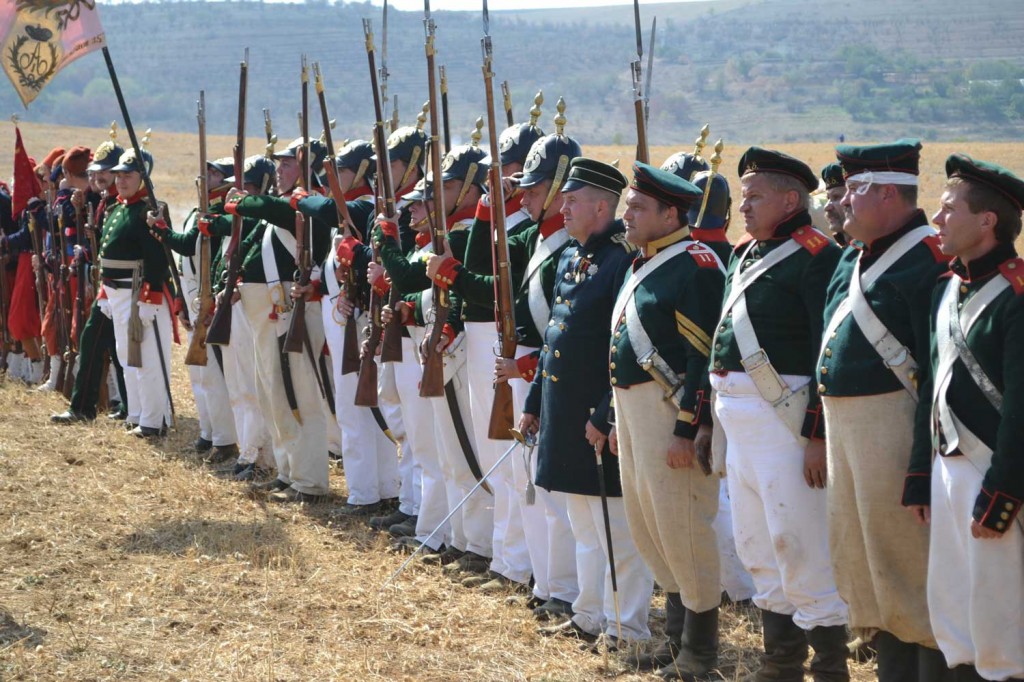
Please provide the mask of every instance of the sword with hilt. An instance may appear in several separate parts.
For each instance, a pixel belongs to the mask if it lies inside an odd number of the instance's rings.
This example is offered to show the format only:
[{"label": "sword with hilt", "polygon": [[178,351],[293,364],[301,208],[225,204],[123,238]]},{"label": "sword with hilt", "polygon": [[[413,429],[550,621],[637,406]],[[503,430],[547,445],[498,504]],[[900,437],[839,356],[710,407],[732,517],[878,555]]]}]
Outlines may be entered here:
[{"label": "sword with hilt", "polygon": [[[231,336],[232,304],[242,260],[241,246],[243,217],[235,214],[232,219],[231,233],[224,257],[227,261],[226,278],[220,301],[215,309],[213,317],[207,329],[206,344],[229,345]],[[244,171],[246,115],[248,54],[248,49],[240,66],[239,97],[238,106],[236,140],[234,147],[235,189],[241,192],[244,188]]]},{"label": "sword with hilt", "polygon": [[636,57],[631,63],[631,69],[634,97],[634,104],[637,135],[637,146],[636,159],[644,163],[649,163],[649,154],[646,125],[645,108],[645,98],[643,76],[643,43],[639,4],[639,0],[633,0],[636,43]]},{"label": "sword with hilt", "polygon": [[[515,359],[517,341],[505,208],[505,202],[498,136],[498,122],[495,105],[492,38],[489,33],[489,14],[487,0],[483,0],[483,36],[481,43],[483,63],[482,68],[485,92],[490,159],[489,177],[491,213],[494,238],[493,263],[497,332],[498,330],[497,356],[507,359]],[[506,381],[494,383],[494,394],[489,419],[488,438],[495,440],[507,439],[514,424],[514,414],[512,386]]]},{"label": "sword with hilt", "polygon": [[[208,362],[206,343],[206,322],[213,307],[211,275],[211,244],[209,235],[200,233],[198,261],[199,286],[195,303],[195,315],[194,326],[185,358],[185,365],[206,366]],[[197,223],[205,217],[209,210],[209,189],[207,179],[207,149],[205,107],[205,92],[201,90],[197,104],[197,119],[199,135],[199,174],[197,178],[198,196],[198,205],[195,219]]]},{"label": "sword with hilt", "polygon": [[[420,397],[440,397],[444,395],[444,370],[443,353],[439,348],[450,307],[448,291],[434,283],[432,287],[432,298],[422,350],[423,370],[420,387]],[[442,176],[442,162],[443,154],[441,146],[439,112],[437,106],[431,106],[429,111],[431,128],[430,135],[430,160],[432,177],[434,206],[430,228],[433,253],[442,253],[445,249],[447,212],[445,206]],[[424,0],[425,53],[428,73],[428,94],[431,102],[438,102],[437,70],[435,63],[435,48],[436,26],[431,16],[429,0]]]},{"label": "sword with hilt", "polygon": [[715,143],[714,152],[710,160],[710,171],[706,181],[702,199],[701,207],[697,218],[695,224],[691,227],[699,229],[702,224],[712,188],[712,182],[717,173],[722,160],[721,153],[724,149],[724,145],[721,138]]}]

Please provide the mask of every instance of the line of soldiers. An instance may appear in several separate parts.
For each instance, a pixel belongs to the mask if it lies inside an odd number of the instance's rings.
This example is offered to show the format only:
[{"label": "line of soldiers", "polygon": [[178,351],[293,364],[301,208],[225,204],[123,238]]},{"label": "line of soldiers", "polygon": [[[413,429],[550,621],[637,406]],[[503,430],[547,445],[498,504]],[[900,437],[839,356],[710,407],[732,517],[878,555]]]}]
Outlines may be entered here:
[{"label": "line of soldiers", "polygon": [[[395,220],[378,213],[375,150],[369,142],[351,141],[333,159],[312,139],[310,187],[300,183],[304,138],[235,167],[230,158],[207,163],[208,211],[193,210],[179,231],[146,207],[140,170],[152,171],[152,156],[101,146],[90,162],[99,245],[78,244],[61,255],[97,263],[102,285],[82,330],[70,409],[53,420],[70,424],[94,419],[104,351],[123,368],[121,412],[137,437],[158,437],[174,422],[169,377],[173,308],[163,244],[180,254],[185,301],[193,300],[205,267],[218,293],[217,306],[233,308],[230,344],[217,346],[208,365],[189,369],[201,425],[196,447],[223,476],[246,481],[273,503],[320,503],[328,497],[330,453],[341,453],[349,498],[331,516],[364,520],[466,587],[494,593],[523,592],[546,634],[609,642],[628,664],[668,679],[717,680],[720,601],[752,598],[762,614],[764,654],[750,681],[802,681],[806,665],[816,681],[848,680],[849,635],[875,648],[879,680],[1024,680],[1024,537],[1019,512],[1024,496],[1021,401],[1024,267],[1013,246],[1020,232],[1024,182],[1006,169],[956,153],[946,161],[948,181],[932,226],[917,204],[920,142],[836,147],[837,162],[817,173],[784,152],[752,147],[740,157],[742,240],[729,244],[730,187],[700,152],[675,154],[660,168],[636,161],[628,179],[616,167],[590,158],[565,131],[564,103],[560,101],[553,135],[539,129],[540,111],[501,132],[500,149],[518,344],[516,358],[495,358],[495,241],[480,129],[444,156],[438,181],[424,172],[428,146],[422,122],[393,131],[386,142],[400,209]],[[381,363],[376,408],[354,405],[358,374],[346,361],[349,341],[380,325],[402,325],[402,359]],[[444,354],[444,395],[426,399],[417,390],[433,298],[440,291],[451,303],[439,348]],[[495,383],[510,383],[525,449],[487,437]],[[666,642],[651,648],[648,615],[655,582],[666,592]],[[284,350],[289,318],[302,298],[309,343],[300,354]],[[429,237],[437,191],[448,210],[444,250],[434,254]],[[3,243],[8,254],[26,250],[23,232],[43,219],[29,208]],[[242,263],[231,299],[225,275],[236,217]],[[323,164],[334,164],[346,201],[343,211],[323,189]],[[809,209],[823,182],[830,235],[814,227]],[[83,186],[49,211],[56,216],[93,203]],[[316,265],[306,287],[294,273],[304,238]],[[396,297],[377,320],[368,319],[370,294]],[[36,301],[35,291],[15,288],[8,308]],[[214,245],[210,263],[196,260],[204,237]],[[59,280],[59,263],[35,263]],[[245,190],[228,189],[240,172]],[[356,230],[338,225],[346,212]]]}]

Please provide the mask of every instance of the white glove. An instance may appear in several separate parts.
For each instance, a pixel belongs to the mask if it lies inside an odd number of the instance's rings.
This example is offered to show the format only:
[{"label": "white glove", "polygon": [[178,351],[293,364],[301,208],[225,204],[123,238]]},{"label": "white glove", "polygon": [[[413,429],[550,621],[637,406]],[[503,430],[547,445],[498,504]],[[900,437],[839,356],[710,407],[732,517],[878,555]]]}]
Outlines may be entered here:
[{"label": "white glove", "polygon": [[138,305],[140,322],[141,321],[144,326],[150,326],[156,318],[157,314],[162,310],[162,306],[146,302],[140,302]]}]

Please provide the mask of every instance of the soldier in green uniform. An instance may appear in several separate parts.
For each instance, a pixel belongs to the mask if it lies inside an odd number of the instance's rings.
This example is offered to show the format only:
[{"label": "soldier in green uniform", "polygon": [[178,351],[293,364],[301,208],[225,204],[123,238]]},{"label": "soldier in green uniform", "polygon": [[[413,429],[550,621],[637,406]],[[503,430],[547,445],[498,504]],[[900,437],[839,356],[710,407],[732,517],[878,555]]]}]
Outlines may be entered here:
[{"label": "soldier in green uniform", "polygon": [[[96,418],[106,355],[109,359],[111,368],[116,374],[119,395],[123,398],[127,393],[124,387],[123,371],[117,357],[114,330],[111,319],[101,312],[97,296],[79,338],[79,369],[76,375],[69,408],[64,412],[50,417],[54,423],[68,424]],[[99,238],[105,222],[106,215],[116,206],[117,192],[112,169],[125,151],[113,138],[100,144],[94,152],[92,162],[86,169],[90,176],[90,184],[102,194],[98,205],[83,204],[83,209],[94,211],[93,222]],[[90,253],[88,240],[83,240],[87,258],[95,259],[95,254]],[[126,404],[120,404],[115,416],[127,415]],[[85,195],[80,195],[81,201],[85,201]],[[97,267],[95,260],[92,266]]]},{"label": "soldier in green uniform", "polygon": [[[718,661],[718,608],[721,597],[719,555],[713,523],[718,511],[719,479],[710,475],[709,462],[698,463],[694,439],[711,439],[710,414],[702,425],[697,422],[701,386],[706,378],[711,337],[718,319],[725,267],[711,248],[693,240],[686,222],[689,208],[703,198],[703,190],[673,174],[636,161],[623,216],[628,241],[641,249],[614,306],[609,366],[613,388],[615,423],[611,438],[613,452],[618,453],[626,517],[637,548],[666,594],[668,642],[644,661],[649,667],[660,666],[659,674],[663,679],[707,680]],[[680,519],[681,526],[664,523],[664,519]]]},{"label": "soldier in green uniform", "polygon": [[[511,382],[516,412],[521,412],[534,376],[543,336],[548,321],[558,259],[570,240],[561,212],[562,200],[560,189],[566,178],[569,162],[582,154],[578,142],[564,134],[565,119],[561,109],[555,119],[557,132],[534,141],[526,155],[522,173],[514,175],[512,185],[518,188],[506,210],[507,217],[514,203],[530,218],[509,230],[508,246],[511,277],[515,291],[514,310],[518,340],[516,360],[496,358],[496,380]],[[541,505],[521,505],[522,523],[534,579],[533,598],[528,603],[538,617],[543,618],[571,615],[571,604],[578,595],[575,560],[572,549],[563,539],[571,534],[564,494],[540,488],[536,493]],[[495,285],[492,261],[490,206],[478,208],[477,219],[470,231],[465,263],[432,256],[427,272],[444,270],[453,282],[450,288],[472,303],[494,307]],[[536,462],[531,460],[528,469],[517,465],[512,473],[511,485],[517,496],[535,476]],[[502,152],[503,168],[510,157],[505,156],[511,149]],[[528,132],[519,132],[519,141]]]},{"label": "soldier in green uniform", "polygon": [[843,168],[839,163],[835,162],[822,167],[821,176],[824,185],[826,201],[823,210],[832,236],[840,246],[846,246],[848,239],[843,230],[843,225],[845,220],[843,208],[841,202],[846,192],[845,178],[843,172]]},{"label": "soldier in green uniform", "polygon": [[938,455],[932,464],[930,450],[917,447],[908,478],[917,487],[931,478],[930,499],[905,499],[922,522],[931,522],[928,573],[928,606],[935,637],[958,681],[1024,680],[1024,533],[1019,512],[1024,498],[1024,421],[1021,414],[1024,386],[1024,263],[1013,246],[1021,231],[1024,180],[999,166],[955,153],[946,160],[947,184],[933,221],[938,228],[941,251],[953,259],[950,278],[934,290],[931,360],[934,373],[931,431]]},{"label": "soldier in green uniform", "polygon": [[[261,486],[275,502],[321,502],[329,491],[326,421],[319,386],[319,356],[324,342],[319,297],[311,296],[305,306],[306,325],[311,353],[286,353],[282,345],[289,326],[290,298],[296,263],[296,204],[302,193],[294,193],[302,172],[296,156],[304,141],[299,137],[282,152],[276,154],[278,196],[258,195],[229,191],[224,205],[227,213],[262,221],[242,245],[244,252],[239,290],[242,309],[253,332],[256,354],[257,387],[262,411],[271,424],[270,431],[277,468],[277,478]],[[310,240],[313,262],[322,262],[330,246],[330,229],[314,221],[312,233],[304,236]],[[312,175],[319,171],[326,152],[322,145],[314,140],[310,145]]]},{"label": "soldier in green uniform", "polygon": [[[100,306],[113,322],[118,358],[124,368],[128,407],[127,425],[134,425],[133,433],[141,438],[162,435],[171,422],[170,401],[170,353],[172,338],[172,300],[168,286],[169,265],[160,242],[151,235],[146,220],[147,192],[142,179],[142,171],[152,174],[153,158],[144,150],[140,160],[131,148],[121,156],[117,165],[112,168],[118,193],[118,205],[106,216],[99,255],[103,283]],[[138,344],[140,365],[133,367],[129,360],[134,354],[132,344]]]},{"label": "soldier in green uniform", "polygon": [[[630,269],[636,250],[625,240],[624,227],[614,216],[626,179],[614,166],[579,156],[570,162],[568,178],[562,187],[564,224],[574,241],[560,254],[552,307],[536,374],[524,407],[519,429],[526,434],[538,433],[536,486],[566,494],[567,512],[575,541],[579,594],[573,603],[571,619],[540,631],[544,634],[562,634],[590,641],[605,633],[618,643],[643,641],[649,638],[648,615],[653,578],[636,549],[626,521],[618,466],[607,445],[612,386],[607,372],[600,370],[607,361],[613,303]],[[615,607],[602,504],[605,495],[619,591],[619,610]],[[600,482],[596,453],[602,453],[604,491]]]},{"label": "soldier in green uniform", "polygon": [[711,347],[711,387],[716,391],[715,414],[726,439],[726,464],[737,548],[742,562],[751,573],[757,592],[753,601],[762,609],[764,652],[761,666],[751,679],[759,682],[801,680],[809,642],[816,652],[810,667],[816,680],[847,680],[846,609],[836,590],[831,571],[826,520],[826,478],[824,433],[814,369],[820,345],[826,290],[841,252],[832,240],[812,227],[809,213],[810,193],[818,186],[817,177],[805,163],[781,152],[752,146],[739,161],[743,197],[739,209],[750,239],[737,245],[729,267],[722,313]]},{"label": "soldier in green uniform", "polygon": [[[929,301],[937,279],[947,269],[934,232],[917,203],[920,143],[912,139],[889,144],[836,147],[845,180],[843,232],[851,238],[829,285],[825,314],[826,328],[816,372],[823,405],[827,439],[829,483],[828,506],[830,549],[837,588],[849,608],[851,632],[867,642],[874,634],[880,681],[940,680],[945,667],[930,628],[925,594],[927,533],[898,509],[905,475],[914,448],[930,449],[927,436],[931,385],[927,363]],[[927,495],[927,487],[912,479],[909,495]]]},{"label": "soldier in green uniform", "polygon": [[[475,452],[470,406],[467,358],[460,297],[452,294],[448,319],[443,334],[446,343],[444,365],[445,397],[425,400],[433,407],[435,434],[449,509],[454,508],[476,484],[484,469]],[[425,263],[432,250],[428,217],[433,214],[434,179],[430,175],[402,199],[409,202],[409,226],[417,232],[414,251],[407,253],[402,249],[400,224],[379,218],[372,237],[379,244],[381,265],[371,265],[368,270],[371,283],[383,297],[389,289],[380,282],[385,275],[404,297],[396,312],[402,324],[408,326],[418,349],[423,342],[426,320],[430,313],[433,292]],[[486,575],[490,565],[493,527],[493,500],[486,490],[478,489],[450,521],[450,528],[439,531],[446,549],[434,552],[434,560],[442,563],[458,579]],[[484,154],[475,144],[454,148],[442,162],[442,179],[447,219],[447,252],[460,259],[464,255],[469,227],[475,214],[485,178]],[[433,528],[428,529],[417,523],[416,538],[425,538]]]}]

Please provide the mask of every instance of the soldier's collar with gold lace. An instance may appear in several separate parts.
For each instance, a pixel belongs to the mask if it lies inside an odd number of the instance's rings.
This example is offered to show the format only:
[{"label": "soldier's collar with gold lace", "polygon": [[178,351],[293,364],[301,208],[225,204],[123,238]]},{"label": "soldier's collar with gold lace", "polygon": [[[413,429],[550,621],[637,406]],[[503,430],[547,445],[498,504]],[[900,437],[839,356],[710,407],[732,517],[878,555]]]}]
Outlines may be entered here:
[{"label": "soldier's collar with gold lace", "polygon": [[684,226],[663,237],[649,242],[643,247],[641,257],[647,259],[655,256],[658,252],[663,250],[674,244],[690,237],[691,232],[689,226]]}]

